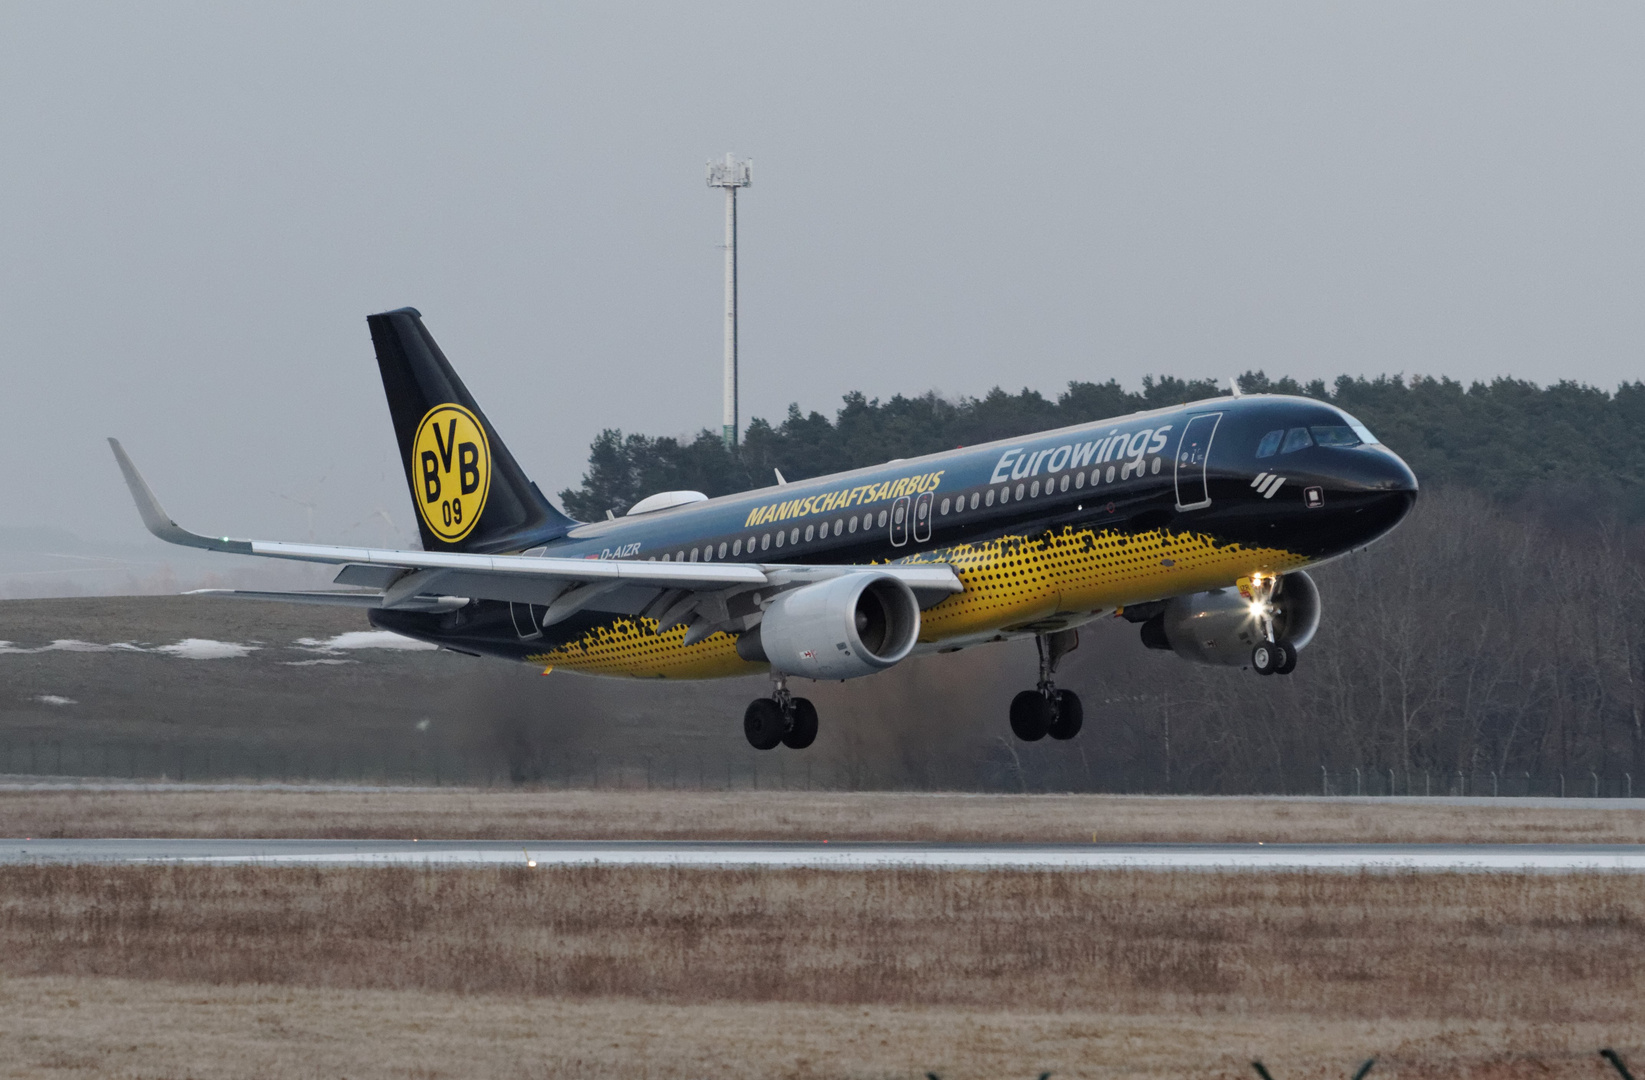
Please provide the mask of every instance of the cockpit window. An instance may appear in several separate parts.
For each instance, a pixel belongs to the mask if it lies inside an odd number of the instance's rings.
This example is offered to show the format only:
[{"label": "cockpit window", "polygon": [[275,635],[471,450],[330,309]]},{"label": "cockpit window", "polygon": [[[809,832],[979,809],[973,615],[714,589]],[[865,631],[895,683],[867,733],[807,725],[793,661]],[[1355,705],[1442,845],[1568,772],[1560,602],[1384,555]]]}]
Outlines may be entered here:
[{"label": "cockpit window", "polygon": [[1269,432],[1261,440],[1256,452],[1256,457],[1263,458],[1273,456],[1278,450],[1284,434],[1283,429]]},{"label": "cockpit window", "polygon": [[1285,437],[1281,451],[1283,453],[1290,453],[1307,447],[1313,444],[1307,428],[1299,427],[1290,429]]},{"label": "cockpit window", "polygon": [[1349,414],[1342,412],[1341,416],[1363,444],[1377,444],[1378,440],[1361,422]]},{"label": "cockpit window", "polygon": [[1360,445],[1362,440],[1349,426],[1315,425],[1311,429],[1314,440],[1317,445],[1331,447],[1349,447]]}]

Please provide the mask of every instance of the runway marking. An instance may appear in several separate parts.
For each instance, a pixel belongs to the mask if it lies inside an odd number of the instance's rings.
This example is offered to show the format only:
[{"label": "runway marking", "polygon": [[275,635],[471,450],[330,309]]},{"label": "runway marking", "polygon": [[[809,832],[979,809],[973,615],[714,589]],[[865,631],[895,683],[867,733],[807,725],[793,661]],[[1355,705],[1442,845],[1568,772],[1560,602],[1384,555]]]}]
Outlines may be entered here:
[{"label": "runway marking", "polygon": [[24,840],[0,840],[0,863],[175,863],[210,865],[457,866],[509,865],[545,867],[606,866],[871,870],[901,867],[978,870],[1118,870],[1408,872],[1645,872],[1645,845],[1177,844],[1005,844],[791,843],[444,841],[185,840]]}]

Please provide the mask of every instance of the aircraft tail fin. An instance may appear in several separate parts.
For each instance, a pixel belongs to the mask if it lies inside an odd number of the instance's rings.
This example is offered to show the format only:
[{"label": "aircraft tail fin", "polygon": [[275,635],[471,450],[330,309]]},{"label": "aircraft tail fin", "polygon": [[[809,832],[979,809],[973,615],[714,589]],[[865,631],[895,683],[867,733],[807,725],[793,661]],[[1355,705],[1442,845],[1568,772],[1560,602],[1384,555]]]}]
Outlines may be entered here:
[{"label": "aircraft tail fin", "polygon": [[564,535],[576,522],[556,509],[522,471],[424,325],[417,309],[403,308],[367,318],[425,551],[518,552]]}]

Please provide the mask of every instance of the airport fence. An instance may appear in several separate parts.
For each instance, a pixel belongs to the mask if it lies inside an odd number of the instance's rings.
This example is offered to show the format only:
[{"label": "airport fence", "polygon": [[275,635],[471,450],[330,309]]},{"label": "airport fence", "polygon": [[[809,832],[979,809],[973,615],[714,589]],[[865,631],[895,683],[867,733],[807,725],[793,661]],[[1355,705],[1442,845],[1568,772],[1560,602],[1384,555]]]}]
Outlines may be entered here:
[{"label": "airport fence", "polygon": [[1469,771],[1362,766],[1343,770],[1320,769],[1312,789],[1199,790],[1163,785],[1148,776],[1128,776],[1123,770],[1034,772],[1004,768],[974,772],[962,783],[942,776],[876,773],[873,764],[802,753],[720,753],[662,752],[640,756],[593,752],[515,759],[503,752],[429,739],[410,745],[267,745],[230,741],[0,737],[0,774],[35,777],[75,777],[152,782],[346,783],[350,784],[636,790],[960,790],[1129,794],[1281,794],[1338,797],[1458,797],[1633,798],[1634,784],[1631,772]]}]

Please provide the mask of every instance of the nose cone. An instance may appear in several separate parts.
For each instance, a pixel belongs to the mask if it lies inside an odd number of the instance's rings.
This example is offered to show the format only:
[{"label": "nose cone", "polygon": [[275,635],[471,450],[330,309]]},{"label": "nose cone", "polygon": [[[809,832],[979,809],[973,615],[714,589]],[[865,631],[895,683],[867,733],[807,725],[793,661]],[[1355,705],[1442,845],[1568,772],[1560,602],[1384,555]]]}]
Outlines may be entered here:
[{"label": "nose cone", "polygon": [[1366,448],[1366,461],[1364,483],[1366,490],[1408,495],[1407,506],[1413,505],[1419,485],[1413,472],[1403,459],[1385,447],[1376,446]]},{"label": "nose cone", "polygon": [[1332,463],[1327,504],[1338,511],[1331,516],[1343,535],[1344,546],[1358,547],[1381,537],[1397,526],[1414,507],[1419,486],[1415,475],[1403,459],[1387,448],[1377,445],[1357,448],[1342,455]]}]

